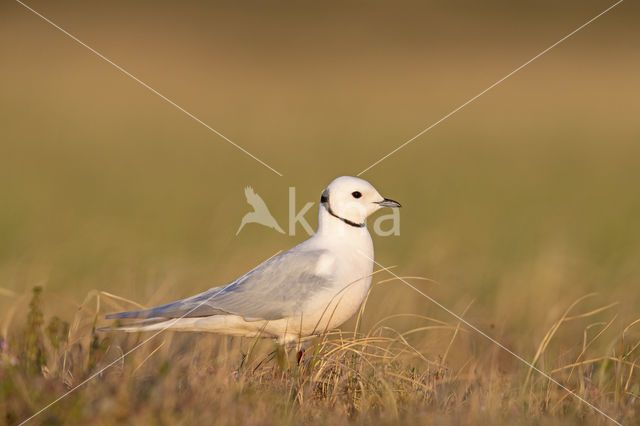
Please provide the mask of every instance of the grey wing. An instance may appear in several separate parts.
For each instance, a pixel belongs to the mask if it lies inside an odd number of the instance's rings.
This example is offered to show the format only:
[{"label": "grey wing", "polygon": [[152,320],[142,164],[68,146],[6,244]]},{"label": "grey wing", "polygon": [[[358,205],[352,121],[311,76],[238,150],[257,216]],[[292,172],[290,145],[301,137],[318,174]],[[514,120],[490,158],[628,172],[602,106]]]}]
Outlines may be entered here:
[{"label": "grey wing", "polygon": [[107,319],[134,318],[175,318],[200,317],[224,314],[232,314],[242,316],[246,321],[263,320],[274,320],[292,316],[298,313],[305,302],[316,293],[332,285],[333,281],[326,277],[315,274],[315,269],[319,258],[326,250],[301,251],[293,249],[262,264],[226,286],[213,288],[194,296],[168,304],[148,309],[107,315]]}]

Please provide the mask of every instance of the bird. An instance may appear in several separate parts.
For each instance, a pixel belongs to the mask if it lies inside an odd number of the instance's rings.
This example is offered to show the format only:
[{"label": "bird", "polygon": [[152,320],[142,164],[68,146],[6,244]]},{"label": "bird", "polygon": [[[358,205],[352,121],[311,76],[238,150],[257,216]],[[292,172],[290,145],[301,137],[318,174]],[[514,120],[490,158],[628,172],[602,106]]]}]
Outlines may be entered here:
[{"label": "bird", "polygon": [[249,186],[245,188],[245,196],[248,204],[249,204],[253,207],[254,211],[248,213],[243,216],[240,226],[236,233],[238,235],[246,223],[258,223],[273,229],[283,234],[284,232],[270,212],[262,198]]},{"label": "bird", "polygon": [[[207,332],[246,337],[271,337],[281,344],[290,344],[307,340],[339,327],[357,312],[365,299],[371,284],[374,262],[374,250],[372,238],[366,227],[366,217],[384,207],[402,207],[397,201],[384,197],[368,182],[357,177],[343,176],[333,180],[321,194],[317,231],[313,236],[293,248],[270,259],[224,286],[211,288],[197,295],[163,305],[140,310],[110,314],[105,318],[117,320],[108,330],[120,330],[129,332],[163,330]],[[126,323],[130,318],[138,321]]]}]

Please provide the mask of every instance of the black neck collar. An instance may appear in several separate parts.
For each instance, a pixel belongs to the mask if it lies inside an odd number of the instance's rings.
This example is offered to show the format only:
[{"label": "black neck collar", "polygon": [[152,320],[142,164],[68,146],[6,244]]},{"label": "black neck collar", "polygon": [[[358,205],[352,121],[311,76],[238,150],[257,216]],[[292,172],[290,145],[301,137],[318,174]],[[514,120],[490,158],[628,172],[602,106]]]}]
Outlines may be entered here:
[{"label": "black neck collar", "polygon": [[365,223],[357,223],[344,218],[337,215],[333,212],[330,206],[328,195],[325,190],[322,195],[321,198],[321,204],[325,204],[328,212],[333,216],[336,218],[353,227],[360,228],[361,228],[365,227]]}]

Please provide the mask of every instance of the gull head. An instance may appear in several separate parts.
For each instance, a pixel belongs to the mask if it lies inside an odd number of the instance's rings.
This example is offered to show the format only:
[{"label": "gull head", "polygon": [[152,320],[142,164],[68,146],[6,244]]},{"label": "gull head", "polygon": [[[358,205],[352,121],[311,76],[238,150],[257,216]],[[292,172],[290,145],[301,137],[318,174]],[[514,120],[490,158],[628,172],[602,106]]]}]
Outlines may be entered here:
[{"label": "gull head", "polygon": [[365,219],[374,212],[383,207],[401,207],[400,203],[380,195],[378,191],[368,182],[359,178],[347,176],[335,178],[322,193],[321,202],[321,209],[323,205],[330,214],[344,221],[349,224],[354,224],[360,226],[364,226]]}]

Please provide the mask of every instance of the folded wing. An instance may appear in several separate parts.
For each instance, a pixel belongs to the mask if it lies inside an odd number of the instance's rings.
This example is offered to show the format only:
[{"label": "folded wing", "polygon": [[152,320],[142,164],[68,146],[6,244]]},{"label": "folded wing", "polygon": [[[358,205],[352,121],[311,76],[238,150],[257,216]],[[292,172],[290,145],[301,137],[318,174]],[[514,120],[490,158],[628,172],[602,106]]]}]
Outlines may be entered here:
[{"label": "folded wing", "polygon": [[317,263],[324,250],[299,250],[293,249],[262,264],[224,287],[216,287],[194,296],[168,304],[142,310],[107,315],[108,319],[188,318],[230,314],[242,316],[246,321],[273,320],[290,317],[300,313],[304,302],[312,298],[315,292],[321,291],[331,285],[333,281],[325,276],[320,276],[315,273]]}]

